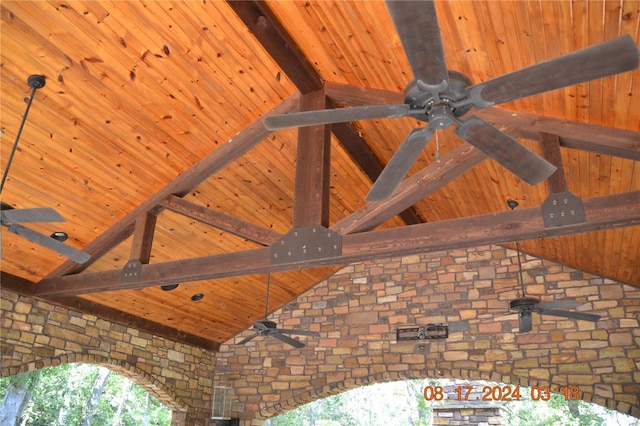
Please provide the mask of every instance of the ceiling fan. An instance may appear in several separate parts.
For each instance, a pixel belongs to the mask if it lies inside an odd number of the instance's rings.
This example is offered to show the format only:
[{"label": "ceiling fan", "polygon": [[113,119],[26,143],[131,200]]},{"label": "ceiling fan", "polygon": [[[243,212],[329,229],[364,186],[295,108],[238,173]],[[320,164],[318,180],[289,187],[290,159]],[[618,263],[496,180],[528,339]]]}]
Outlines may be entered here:
[{"label": "ceiling fan", "polygon": [[[91,258],[88,254],[62,243],[67,239],[66,233],[58,232],[47,236],[21,225],[21,223],[50,222],[62,222],[66,220],[52,208],[48,207],[21,209],[15,209],[9,204],[2,202],[0,208],[0,224],[6,227],[9,232],[16,234],[66,257],[80,264],[87,262]],[[27,80],[28,85],[32,88],[31,94],[11,151],[0,184],[0,194],[4,188],[10,167],[30,108],[37,90],[45,86],[45,77],[40,75],[30,75]]]},{"label": "ceiling fan", "polygon": [[[516,250],[518,257],[518,262],[519,270],[518,277],[522,290],[522,297],[510,301],[509,305],[511,312],[518,314],[519,322],[519,332],[528,332],[532,330],[532,313],[535,312],[541,315],[547,315],[587,321],[596,322],[600,319],[600,315],[567,311],[556,309],[564,307],[575,307],[580,306],[580,303],[574,301],[568,300],[555,301],[542,303],[538,299],[526,296],[523,276],[522,265],[520,257],[519,243],[516,241]],[[518,206],[518,202],[514,200],[510,199],[506,202],[512,210]]]},{"label": "ceiling fan", "polygon": [[474,85],[464,74],[447,69],[435,7],[433,1],[416,2],[387,0],[387,6],[408,58],[414,77],[405,90],[405,104],[369,106],[312,111],[268,116],[264,118],[264,126],[270,130],[370,119],[403,117],[408,116],[427,123],[426,127],[413,129],[395,153],[376,181],[366,197],[366,201],[378,201],[390,198],[428,141],[436,131],[454,125],[456,134],[529,184],[535,185],[555,173],[556,167],[492,125],[473,115],[465,119],[460,119],[473,107],[480,109],[545,92],[632,70],[638,67],[640,54],[632,38],[627,35],[595,45],[488,80]]},{"label": "ceiling fan", "polygon": [[238,342],[237,345],[242,345],[259,336],[271,336],[287,344],[296,348],[301,348],[305,346],[305,344],[288,336],[289,335],[303,335],[315,337],[319,337],[320,336],[318,332],[304,330],[278,329],[276,323],[266,319],[268,312],[268,304],[270,284],[270,273],[267,274],[267,286],[265,306],[265,319],[253,322],[253,327],[255,333]]}]

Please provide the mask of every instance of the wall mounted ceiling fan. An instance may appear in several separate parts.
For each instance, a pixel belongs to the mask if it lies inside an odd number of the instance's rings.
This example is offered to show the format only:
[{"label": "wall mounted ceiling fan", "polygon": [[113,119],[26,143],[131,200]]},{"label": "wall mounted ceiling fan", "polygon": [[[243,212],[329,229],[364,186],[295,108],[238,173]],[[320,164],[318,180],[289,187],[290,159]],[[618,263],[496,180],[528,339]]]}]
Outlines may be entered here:
[{"label": "wall mounted ceiling fan", "polygon": [[[32,242],[47,248],[80,264],[87,262],[91,256],[62,242],[68,237],[63,233],[57,233],[47,236],[21,225],[21,223],[50,222],[65,222],[64,218],[52,208],[48,207],[21,209],[16,209],[7,203],[2,202],[0,208],[0,224],[10,232],[23,237]],[[0,184],[0,195],[4,188],[8,173],[14,157],[26,119],[37,90],[45,86],[45,77],[41,75],[32,75],[27,78],[27,83],[32,89],[27,105],[6,165]]]},{"label": "wall mounted ceiling fan", "polygon": [[265,319],[253,322],[253,327],[255,333],[238,342],[237,345],[241,345],[245,344],[259,336],[271,336],[287,344],[296,348],[301,348],[305,346],[305,344],[288,336],[289,335],[303,335],[315,337],[319,337],[320,336],[318,332],[303,330],[281,329],[277,328],[277,324],[274,322],[266,319],[268,314],[268,305],[270,285],[270,273],[267,274],[267,285],[265,307]]},{"label": "wall mounted ceiling fan", "polygon": [[473,115],[465,119],[460,119],[473,107],[481,109],[537,94],[632,70],[638,67],[640,54],[632,38],[627,35],[595,45],[476,84],[463,74],[447,69],[439,26],[433,1],[387,1],[386,3],[410,64],[414,77],[405,90],[405,104],[383,105],[319,110],[268,116],[264,118],[264,126],[270,130],[362,120],[384,118],[411,117],[427,123],[426,127],[413,129],[395,153],[376,181],[366,197],[367,202],[389,199],[420,153],[437,130],[455,126],[456,134],[529,184],[535,185],[555,173],[556,167],[492,125]]}]

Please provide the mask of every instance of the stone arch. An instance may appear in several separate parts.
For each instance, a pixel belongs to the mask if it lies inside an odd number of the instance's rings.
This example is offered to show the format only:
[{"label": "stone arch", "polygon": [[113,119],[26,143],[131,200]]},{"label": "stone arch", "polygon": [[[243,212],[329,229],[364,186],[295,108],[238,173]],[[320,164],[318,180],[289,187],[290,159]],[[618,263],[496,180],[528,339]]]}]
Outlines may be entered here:
[{"label": "stone arch", "polygon": [[42,358],[38,360],[17,366],[9,367],[2,367],[0,370],[0,377],[6,377],[50,367],[60,366],[65,364],[78,363],[91,364],[101,366],[109,369],[118,373],[132,381],[145,390],[151,395],[174,412],[183,412],[187,410],[186,404],[170,389],[154,378],[146,372],[135,366],[131,365],[124,360],[119,360],[111,358],[107,358],[100,355],[93,355],[78,353],[72,353],[50,358]]},{"label": "stone arch", "polygon": [[[260,404],[259,418],[266,419],[277,416],[292,409],[315,401],[324,398],[369,385],[399,381],[430,378],[467,380],[503,383],[507,385],[528,387],[539,386],[548,386],[552,392],[560,394],[561,385],[542,380],[520,377],[508,376],[493,372],[482,372],[467,370],[445,370],[439,368],[435,369],[423,369],[404,372],[387,372],[377,373],[370,376],[348,379],[341,383],[324,384],[318,388],[305,390],[298,392],[291,398],[281,403],[272,403],[264,402]],[[586,402],[593,402],[594,393],[584,392],[580,398]],[[616,401],[608,400],[603,404],[599,404],[611,409],[616,409]]]}]

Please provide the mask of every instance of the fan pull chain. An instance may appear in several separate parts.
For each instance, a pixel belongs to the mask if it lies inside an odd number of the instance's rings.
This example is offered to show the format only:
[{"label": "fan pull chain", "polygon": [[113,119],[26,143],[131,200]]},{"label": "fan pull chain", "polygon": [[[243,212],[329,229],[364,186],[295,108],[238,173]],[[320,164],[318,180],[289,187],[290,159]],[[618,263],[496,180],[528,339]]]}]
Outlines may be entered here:
[{"label": "fan pull chain", "polygon": [[441,162],[441,157],[439,147],[438,129],[437,128],[435,132],[436,146],[436,162],[439,163]]}]

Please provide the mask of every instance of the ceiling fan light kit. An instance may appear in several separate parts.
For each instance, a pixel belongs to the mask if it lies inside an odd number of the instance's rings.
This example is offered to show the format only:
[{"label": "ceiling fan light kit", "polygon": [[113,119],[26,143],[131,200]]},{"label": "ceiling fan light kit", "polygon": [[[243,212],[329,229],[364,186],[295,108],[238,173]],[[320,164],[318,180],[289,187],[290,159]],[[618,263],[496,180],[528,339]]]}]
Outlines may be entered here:
[{"label": "ceiling fan light kit", "polygon": [[270,130],[382,118],[411,117],[427,123],[426,127],[412,130],[391,158],[367,195],[366,201],[380,201],[389,199],[435,132],[453,126],[457,135],[530,185],[536,185],[549,177],[557,170],[555,166],[491,124],[474,115],[461,119],[471,108],[482,109],[526,97],[633,70],[638,67],[640,60],[638,48],[630,36],[626,35],[548,60],[474,85],[468,77],[461,73],[447,69],[435,6],[432,1],[423,1],[417,9],[413,1],[390,1],[386,3],[408,59],[414,78],[405,88],[405,105],[384,105],[320,110],[267,116],[264,120],[265,127]]}]

